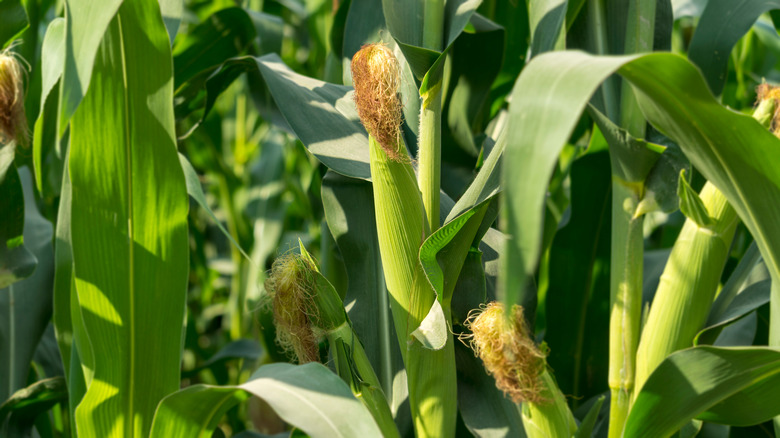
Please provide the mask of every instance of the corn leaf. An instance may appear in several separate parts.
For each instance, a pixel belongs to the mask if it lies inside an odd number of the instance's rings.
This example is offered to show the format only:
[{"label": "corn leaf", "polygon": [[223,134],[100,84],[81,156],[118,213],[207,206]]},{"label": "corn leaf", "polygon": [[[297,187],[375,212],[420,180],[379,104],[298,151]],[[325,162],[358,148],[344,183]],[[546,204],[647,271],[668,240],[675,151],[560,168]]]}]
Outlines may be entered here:
[{"label": "corn leaf", "polygon": [[714,220],[709,214],[698,193],[694,191],[685,178],[684,171],[681,171],[677,189],[680,202],[680,209],[683,214],[694,222],[700,227],[708,227],[714,224]]},{"label": "corn leaf", "polygon": [[732,348],[696,347],[677,352],[668,357],[649,378],[637,396],[626,423],[625,436],[638,437],[654,437],[669,436],[695,417],[706,421],[741,426],[757,424],[768,420],[780,413],[780,404],[776,403],[776,395],[780,388],[780,350],[764,347],[736,347]]},{"label": "corn leaf", "polygon": [[5,288],[31,275],[36,267],[37,261],[34,255],[24,244],[24,197],[21,182],[16,168],[13,163],[14,155],[14,149],[10,146],[2,146],[0,150],[0,191],[4,194],[0,199],[0,208],[4,213],[0,218],[0,288]]},{"label": "corn leaf", "polygon": [[50,319],[52,310],[51,297],[53,273],[52,225],[38,212],[33,191],[33,179],[27,167],[20,169],[20,174],[24,195],[24,215],[24,234],[26,245],[38,261],[35,271],[28,277],[5,288],[0,290],[0,352],[0,399],[5,400],[18,390],[27,386],[29,368],[36,348]]},{"label": "corn leaf", "polygon": [[706,80],[711,91],[717,96],[721,93],[726,82],[729,59],[732,49],[740,38],[751,28],[761,14],[773,9],[780,9],[780,0],[746,1],[720,0],[710,0],[704,9],[689,47],[689,59],[699,67]]},{"label": "corn leaf", "polygon": [[[323,179],[322,198],[327,223],[343,257],[349,281],[344,301],[348,307],[348,315],[386,394],[393,394],[392,403],[397,407],[406,396],[405,389],[400,395],[393,392],[393,378],[399,370],[403,368],[400,351],[394,338],[388,296],[381,268],[381,261],[376,231],[372,189],[370,183],[342,176],[333,172],[328,172]],[[361,205],[365,208],[349,208],[353,205]]]},{"label": "corn leaf", "polygon": [[[751,117],[735,113],[719,105],[711,95],[697,68],[679,56],[661,53],[629,57],[595,57],[577,52],[557,52],[540,56],[523,71],[514,89],[517,97],[510,109],[510,140],[504,177],[505,196],[504,227],[514,236],[507,248],[504,288],[509,302],[520,302],[527,299],[527,293],[521,293],[525,280],[533,275],[540,251],[543,204],[547,182],[560,150],[567,140],[586,102],[597,86],[615,70],[631,82],[638,92],[639,105],[649,121],[678,144],[694,166],[721,190],[754,236],[773,278],[780,281],[780,250],[770,243],[780,241],[780,227],[775,219],[780,213],[780,142]],[[780,314],[771,318],[778,321],[771,330],[780,332]]]},{"label": "corn leaf", "polygon": [[18,0],[5,0],[0,3],[0,49],[5,48],[9,42],[13,41],[17,35],[21,34],[28,26],[28,17],[22,2]]},{"label": "corn leaf", "polygon": [[187,159],[183,154],[179,153],[178,157],[185,179],[188,194],[201,206],[219,229],[248,261],[252,260],[243,249],[236,240],[225,227],[216,217],[213,212],[209,207],[204,194],[197,174],[195,170]]},{"label": "corn leaf", "polygon": [[61,376],[43,379],[15,392],[12,396],[0,405],[0,432],[5,436],[12,437],[33,436],[34,422],[39,415],[43,414],[57,404],[67,401],[67,388],[64,380]]},{"label": "corn leaf", "polygon": [[567,13],[567,0],[530,0],[528,4],[531,40],[531,52],[533,56],[549,51],[556,50],[561,50],[565,48],[565,32],[564,25]]},{"label": "corn leaf", "polygon": [[[382,6],[389,31],[398,44],[407,60],[415,77],[422,80],[437,61],[446,50],[440,51],[423,48],[422,38],[424,23],[423,3],[416,0],[382,0]],[[442,40],[444,48],[448,48],[467,25],[482,0],[455,0],[446,2],[444,13],[444,26]]]},{"label": "corn leaf", "polygon": [[515,437],[522,438],[526,436],[522,423],[519,407],[509,399],[496,387],[495,380],[485,371],[481,360],[477,358],[472,350],[458,341],[455,346],[455,354],[458,373],[458,408],[466,426],[475,437],[484,438]]},{"label": "corn leaf", "polygon": [[606,150],[587,154],[573,162],[571,170],[571,217],[568,223],[557,232],[550,248],[549,275],[546,307],[553,310],[547,312],[547,328],[544,340],[552,347],[547,361],[555,372],[556,380],[563,393],[586,399],[602,392],[607,385],[608,354],[607,343],[602,341],[609,337],[609,307],[602,304],[609,301],[609,267],[611,208],[611,192],[610,161]]},{"label": "corn leaf", "polygon": [[714,343],[718,336],[725,327],[743,318],[763,305],[769,303],[771,294],[771,283],[769,278],[761,281],[754,283],[747,287],[738,294],[720,316],[697,334],[694,344],[710,344]]},{"label": "corn leaf", "polygon": [[[76,409],[75,420],[80,435],[140,437],[148,434],[155,409],[162,397],[180,388],[180,353],[188,271],[187,200],[186,184],[176,152],[174,137],[172,63],[168,38],[156,0],[123,3],[97,48],[90,87],[71,122],[71,145],[69,167],[72,186],[71,231],[77,302],[74,314],[83,320],[83,331],[75,331],[80,358],[91,371],[85,378],[88,390]],[[68,41],[76,40],[80,31],[71,21],[80,3],[68,8]],[[71,44],[67,43],[65,80],[74,62]],[[90,5],[91,13],[108,15],[103,6]],[[89,29],[99,27],[90,21]],[[73,102],[65,100],[65,109]]]},{"label": "corn leaf", "polygon": [[39,115],[35,122],[33,136],[33,156],[36,185],[40,192],[43,187],[43,161],[47,153],[53,149],[58,142],[56,131],[57,126],[56,119],[57,115],[59,90],[57,87],[63,70],[65,47],[65,19],[57,18],[48,25],[41,49],[42,77],[42,85]]},{"label": "corn leaf", "polygon": [[60,95],[57,138],[62,137],[69,122],[79,104],[88,90],[98,48],[109,25],[121,4],[122,0],[108,0],[102,3],[97,7],[89,0],[69,0],[66,8],[65,57],[60,89]]},{"label": "corn leaf", "polygon": [[352,394],[350,390],[341,379],[319,363],[310,363],[298,366],[284,363],[264,365],[252,375],[247,383],[236,386],[222,386],[194,385],[179,391],[165,398],[157,411],[151,433],[152,438],[178,436],[211,438],[212,433],[226,411],[252,395],[259,397],[269,404],[282,419],[305,432],[313,438],[322,437],[358,437],[381,436],[379,429],[368,411]]}]

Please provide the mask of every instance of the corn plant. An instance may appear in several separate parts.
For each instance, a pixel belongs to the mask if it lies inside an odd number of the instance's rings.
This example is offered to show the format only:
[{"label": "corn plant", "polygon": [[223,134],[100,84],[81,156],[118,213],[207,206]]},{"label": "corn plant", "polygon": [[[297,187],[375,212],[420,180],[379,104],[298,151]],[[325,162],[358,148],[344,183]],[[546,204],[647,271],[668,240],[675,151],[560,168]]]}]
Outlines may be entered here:
[{"label": "corn plant", "polygon": [[780,163],[780,1],[564,0],[109,0],[1,0],[0,16],[0,436],[83,437],[259,436],[366,437],[558,437],[775,436],[780,430]]}]

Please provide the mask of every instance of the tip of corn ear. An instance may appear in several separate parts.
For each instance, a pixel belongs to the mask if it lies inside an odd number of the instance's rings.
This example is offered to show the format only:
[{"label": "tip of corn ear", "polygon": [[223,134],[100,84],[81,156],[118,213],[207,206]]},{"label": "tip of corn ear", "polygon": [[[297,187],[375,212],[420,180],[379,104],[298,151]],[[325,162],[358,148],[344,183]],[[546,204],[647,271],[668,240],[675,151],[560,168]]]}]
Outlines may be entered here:
[{"label": "tip of corn ear", "polygon": [[0,143],[9,143],[13,141],[22,146],[27,146],[29,139],[27,121],[24,109],[24,92],[23,77],[25,72],[17,54],[11,52],[9,48],[0,52]]},{"label": "tip of corn ear", "polygon": [[513,305],[511,315],[506,316],[503,304],[496,302],[492,302],[472,312],[466,322],[466,326],[471,330],[470,343],[476,355],[482,360],[487,371],[496,381],[496,386],[500,389],[516,403],[527,402],[539,404],[549,402],[544,395],[544,385],[540,377],[546,366],[545,355],[535,344],[531,336],[523,315],[523,308],[518,305]]},{"label": "tip of corn ear", "polygon": [[360,119],[367,130],[378,142],[390,158],[397,161],[403,160],[404,155],[401,150],[401,131],[402,107],[398,95],[400,84],[400,71],[397,59],[389,48],[383,44],[369,44],[363,46],[353,57],[351,63],[352,80],[355,90],[354,99]]},{"label": "tip of corn ear", "polygon": [[775,87],[764,82],[757,87],[756,91],[757,93],[756,108],[754,117],[771,131],[775,136],[780,137],[780,87]]},{"label": "tip of corn ear", "polygon": [[265,287],[273,306],[273,311],[276,330],[276,341],[287,353],[293,355],[300,364],[319,360],[318,338],[313,329],[311,320],[315,317],[316,307],[314,302],[315,282],[312,272],[314,268],[310,261],[298,254],[289,253],[276,259],[272,266],[271,272],[265,283]]}]

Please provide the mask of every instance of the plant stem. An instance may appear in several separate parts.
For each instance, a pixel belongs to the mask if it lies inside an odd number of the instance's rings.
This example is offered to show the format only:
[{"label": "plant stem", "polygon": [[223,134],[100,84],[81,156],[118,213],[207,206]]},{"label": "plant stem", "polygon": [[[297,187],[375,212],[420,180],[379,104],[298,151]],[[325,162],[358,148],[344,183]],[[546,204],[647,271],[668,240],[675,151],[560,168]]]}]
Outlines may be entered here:
[{"label": "plant stem", "polygon": [[[596,53],[600,55],[609,55],[609,50],[607,40],[607,30],[605,16],[605,0],[588,0],[588,29],[590,30],[595,46]],[[608,79],[602,84],[601,88],[604,101],[604,110],[606,115],[612,120],[616,120],[618,111],[617,107],[617,103],[615,83],[613,79]]]},{"label": "plant stem", "polygon": [[419,152],[419,165],[418,182],[422,196],[423,204],[425,208],[426,216],[432,232],[439,228],[440,220],[439,216],[441,163],[441,106],[442,102],[441,89],[441,82],[430,89],[423,97],[423,103],[420,111]]},{"label": "plant stem", "polygon": [[[441,149],[441,108],[442,104],[441,87],[441,79],[439,82],[430,86],[427,91],[421,93],[422,105],[420,110],[419,147],[418,155],[419,165],[418,184],[421,192],[427,219],[432,232],[439,228],[440,221],[439,216]],[[425,0],[424,7],[423,47],[437,51],[442,51],[442,46],[444,23],[444,0]]]},{"label": "plant stem", "polygon": [[643,216],[634,217],[639,200],[642,183],[626,183],[613,175],[612,231],[610,284],[611,306],[609,356],[609,384],[612,396],[611,400],[609,438],[621,437],[628,412],[634,384],[635,362],[639,333],[642,299],[643,245]]}]

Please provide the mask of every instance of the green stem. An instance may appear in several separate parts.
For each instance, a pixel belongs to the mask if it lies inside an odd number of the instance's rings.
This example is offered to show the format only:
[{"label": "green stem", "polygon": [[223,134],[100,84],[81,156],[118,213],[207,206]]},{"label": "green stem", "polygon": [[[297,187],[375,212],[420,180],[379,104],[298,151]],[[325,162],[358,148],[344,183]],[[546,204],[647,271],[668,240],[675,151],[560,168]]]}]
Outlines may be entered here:
[{"label": "green stem", "polygon": [[439,214],[440,195],[441,143],[441,107],[442,103],[441,88],[441,82],[431,88],[423,97],[423,102],[420,112],[419,141],[419,167],[418,182],[422,196],[423,204],[425,208],[427,220],[432,232],[439,228],[440,221]]},{"label": "green stem", "polygon": [[[656,4],[656,0],[635,0],[630,3],[626,31],[626,37],[624,49],[626,54],[648,52],[653,50]],[[621,98],[621,126],[637,139],[645,136],[646,123],[630,84],[627,80],[623,80]]]},{"label": "green stem", "polygon": [[[590,0],[588,3],[588,27],[595,45],[596,53],[600,55],[609,55],[609,50],[607,40],[607,29],[605,17],[605,0]],[[603,97],[605,106],[605,112],[610,120],[616,120],[618,112],[615,86],[615,82],[611,79],[607,79],[601,87]]]},{"label": "green stem", "polygon": [[610,415],[609,438],[621,437],[627,415],[634,386],[635,360],[639,335],[642,299],[643,245],[643,216],[634,217],[640,197],[641,183],[637,184],[626,183],[613,176],[613,185],[611,263],[610,281],[611,301],[609,358],[609,385],[612,393]]},{"label": "green stem", "polygon": [[336,368],[340,377],[348,383],[356,396],[370,411],[385,438],[395,438],[400,436],[387,401],[379,381],[361,343],[347,322],[327,334],[336,364]]}]

